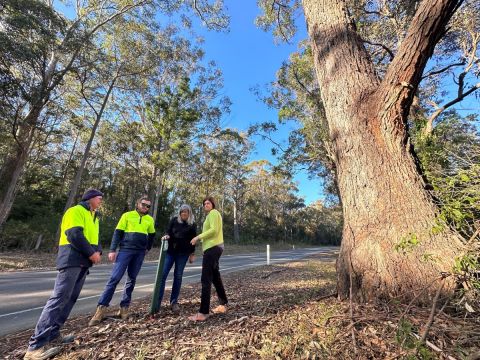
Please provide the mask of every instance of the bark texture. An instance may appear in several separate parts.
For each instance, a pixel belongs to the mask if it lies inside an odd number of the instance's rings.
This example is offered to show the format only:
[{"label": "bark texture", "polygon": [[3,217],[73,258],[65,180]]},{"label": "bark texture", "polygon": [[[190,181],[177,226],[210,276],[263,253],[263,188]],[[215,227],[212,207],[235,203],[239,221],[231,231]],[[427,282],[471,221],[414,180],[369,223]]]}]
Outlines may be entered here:
[{"label": "bark texture", "polygon": [[41,107],[37,106],[32,108],[26,117],[24,122],[18,126],[15,142],[9,152],[0,171],[0,232],[10,213],[18,188],[18,184],[24,170],[34,139],[36,127],[35,126],[36,119],[40,116]]},{"label": "bark texture", "polygon": [[[434,234],[438,211],[427,191],[408,139],[406,121],[411,104],[425,65],[450,18],[462,1],[424,0],[418,9],[407,35],[383,80],[379,79],[351,20],[345,1],[319,0],[304,0],[303,4],[314,55],[315,67],[329,126],[329,132],[334,144],[339,187],[344,216],[343,239],[337,266],[339,296],[347,299],[352,282],[352,295],[356,300],[365,301],[380,297],[397,297],[412,298],[428,287],[421,299],[426,300],[435,294],[442,272],[451,272],[454,258],[462,252],[462,242],[447,228],[439,234]],[[451,291],[454,285],[452,281],[444,288],[444,292]]]}]

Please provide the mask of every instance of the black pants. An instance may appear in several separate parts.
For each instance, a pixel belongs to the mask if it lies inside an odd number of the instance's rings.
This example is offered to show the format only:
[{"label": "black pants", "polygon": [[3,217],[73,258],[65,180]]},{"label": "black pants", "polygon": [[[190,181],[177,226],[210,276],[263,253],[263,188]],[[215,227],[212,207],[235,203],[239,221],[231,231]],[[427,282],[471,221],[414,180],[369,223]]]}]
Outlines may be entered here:
[{"label": "black pants", "polygon": [[215,287],[220,304],[224,305],[228,303],[227,297],[225,291],[220,274],[219,267],[219,261],[220,257],[223,252],[223,247],[215,246],[206,250],[203,255],[201,280],[202,286],[201,299],[201,303],[199,312],[203,314],[209,314],[210,306],[211,288],[212,282]]}]

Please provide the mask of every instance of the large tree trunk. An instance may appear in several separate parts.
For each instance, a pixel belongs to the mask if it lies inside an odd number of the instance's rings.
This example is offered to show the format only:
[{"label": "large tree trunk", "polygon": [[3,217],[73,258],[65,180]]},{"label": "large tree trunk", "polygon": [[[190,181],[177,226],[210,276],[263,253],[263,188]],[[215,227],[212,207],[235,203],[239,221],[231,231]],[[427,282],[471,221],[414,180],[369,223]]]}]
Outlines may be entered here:
[{"label": "large tree trunk", "polygon": [[33,107],[20,126],[16,135],[16,140],[11,151],[10,150],[0,171],[0,231],[9,216],[17,190],[19,181],[22,175],[29,155],[36,129],[35,124],[39,116],[42,109],[41,107]]},{"label": "large tree trunk", "polygon": [[[314,55],[315,67],[328,122],[330,135],[335,147],[339,190],[342,201],[344,217],[343,239],[337,264],[338,292],[340,298],[348,298],[351,281],[355,300],[365,301],[380,297],[394,297],[412,298],[428,287],[420,299],[427,300],[439,288],[441,274],[452,270],[454,258],[462,252],[462,241],[447,228],[435,234],[434,227],[438,224],[436,207],[426,190],[408,139],[406,122],[410,106],[424,67],[447,23],[461,1],[423,1],[399,50],[382,82],[375,73],[374,68],[349,16],[345,1],[321,0],[303,0],[305,14]],[[452,280],[444,288],[445,293],[451,291],[454,285]]]}]

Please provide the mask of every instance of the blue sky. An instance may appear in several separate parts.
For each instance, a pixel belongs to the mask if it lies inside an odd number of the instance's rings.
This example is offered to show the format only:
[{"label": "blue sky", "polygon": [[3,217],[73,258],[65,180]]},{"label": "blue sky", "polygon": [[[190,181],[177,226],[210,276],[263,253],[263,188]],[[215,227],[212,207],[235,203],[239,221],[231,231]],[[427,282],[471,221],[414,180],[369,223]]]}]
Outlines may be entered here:
[{"label": "blue sky", "polygon": [[[268,121],[277,123],[277,111],[270,109],[257,98],[250,89],[256,86],[262,87],[275,79],[275,73],[292,52],[296,51],[298,41],[307,37],[303,17],[298,24],[303,26],[299,31],[297,37],[289,44],[274,45],[273,35],[257,28],[254,22],[260,11],[255,1],[245,1],[225,0],[226,10],[231,20],[228,32],[219,32],[207,29],[196,16],[192,16],[194,32],[204,38],[205,42],[202,46],[206,53],[205,58],[206,62],[213,60],[222,71],[224,78],[224,84],[223,95],[228,96],[232,102],[231,113],[222,120],[222,126],[245,131],[252,124]],[[321,179],[309,180],[306,172],[299,172],[294,179],[298,184],[299,196],[303,197],[307,205],[323,197]],[[272,143],[257,136],[251,139],[257,144],[249,160],[266,159],[275,164],[277,160],[271,154]],[[289,130],[293,129],[297,125],[292,122],[280,127],[274,139],[278,143],[287,144]],[[56,1],[55,6],[66,16],[74,16],[73,8]],[[163,19],[164,21],[178,22],[178,17],[174,15],[169,20]]]},{"label": "blue sky", "polygon": [[[222,126],[245,130],[252,124],[266,121],[277,122],[277,112],[269,108],[259,100],[251,90],[255,86],[263,87],[268,83],[275,79],[275,73],[292,52],[296,51],[298,40],[306,38],[306,32],[304,28],[300,29],[298,36],[292,41],[292,45],[285,44],[275,45],[271,33],[267,33],[256,27],[254,22],[256,17],[260,12],[255,1],[242,1],[226,0],[227,11],[231,18],[230,31],[225,33],[212,31],[208,31],[205,27],[200,26],[199,21],[194,21],[194,30],[205,39],[204,47],[207,60],[214,60],[222,71],[224,76],[224,95],[228,96],[232,102],[231,113],[223,119]],[[322,197],[321,180],[309,180],[306,172],[300,172],[294,178],[298,183],[299,195],[305,198],[306,205]],[[274,163],[277,161],[271,154],[272,143],[257,136],[253,138],[257,146],[252,154],[251,160],[266,159]],[[280,128],[274,139],[286,145],[289,131],[297,125],[291,122]],[[303,18],[299,23],[304,24]]]}]

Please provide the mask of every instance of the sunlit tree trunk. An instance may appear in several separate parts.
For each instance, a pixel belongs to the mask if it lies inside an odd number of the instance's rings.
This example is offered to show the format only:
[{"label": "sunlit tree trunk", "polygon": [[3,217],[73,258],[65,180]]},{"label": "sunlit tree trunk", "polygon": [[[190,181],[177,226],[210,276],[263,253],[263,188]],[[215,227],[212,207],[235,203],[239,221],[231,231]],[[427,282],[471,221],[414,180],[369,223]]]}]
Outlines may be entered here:
[{"label": "sunlit tree trunk", "polygon": [[[406,122],[413,97],[425,65],[450,18],[461,1],[427,0],[422,2],[411,24],[410,29],[383,79],[379,79],[350,18],[344,1],[322,0],[303,0],[304,9],[313,51],[316,72],[328,121],[330,135],[335,147],[335,157],[340,195],[342,200],[344,219],[343,239],[337,266],[339,298],[348,298],[351,282],[353,298],[363,301],[384,297],[412,298],[428,287],[421,299],[428,300],[440,285],[441,272],[451,272],[454,258],[462,252],[462,241],[446,227],[439,233],[435,231],[438,211],[426,189],[408,138]],[[454,285],[451,279],[444,288],[446,292],[451,291]]]},{"label": "sunlit tree trunk", "polygon": [[239,243],[240,239],[239,227],[237,215],[237,202],[234,198],[233,205],[233,217],[234,229],[233,227],[234,233],[234,241],[237,245]]},{"label": "sunlit tree trunk", "polygon": [[87,160],[90,154],[91,147],[101,120],[105,109],[115,84],[115,78],[110,84],[106,94],[103,99],[100,110],[96,114],[95,121],[92,128],[89,139],[86,146],[80,165],[75,176],[74,180],[70,189],[69,196],[65,205],[64,212],[72,205],[81,183],[81,179],[86,165]]},{"label": "sunlit tree trunk", "polygon": [[10,213],[18,186],[18,184],[24,170],[32,145],[35,133],[35,123],[40,114],[42,107],[38,106],[32,108],[29,113],[19,126],[16,135],[16,139],[4,162],[0,171],[0,231],[6,221]]},{"label": "sunlit tree trunk", "polygon": [[157,177],[157,185],[155,189],[155,193],[153,205],[153,215],[152,215],[155,220],[156,221],[158,213],[160,199],[163,191],[164,179],[164,172],[160,171],[158,176]]}]

